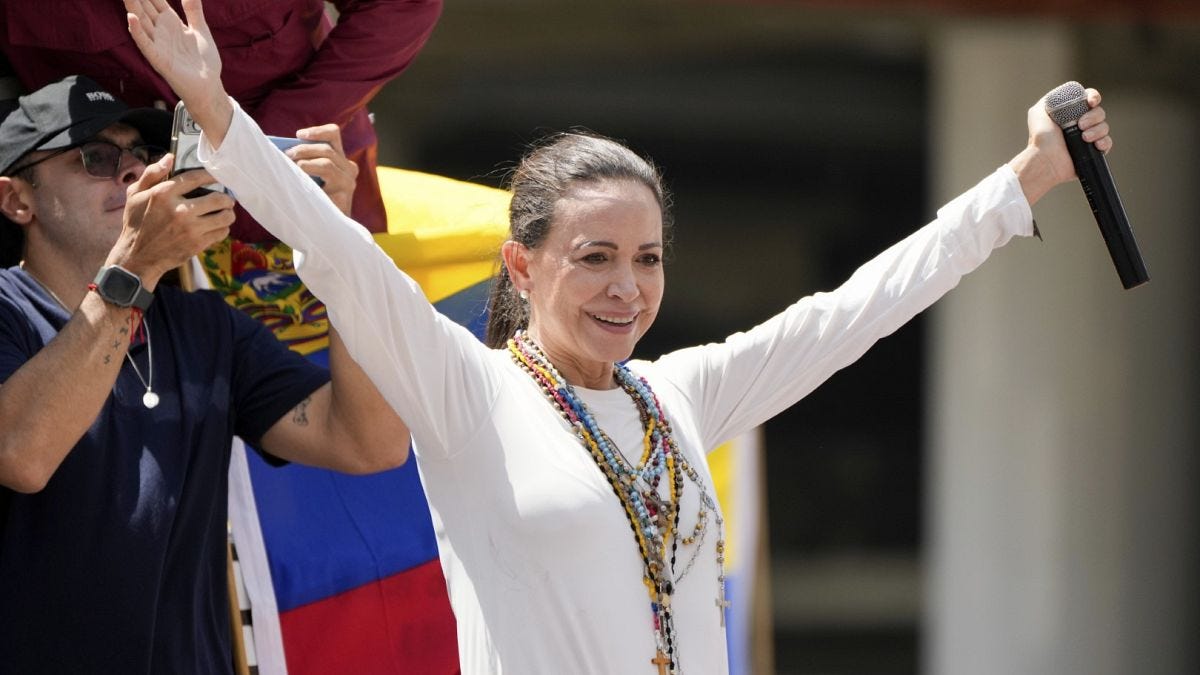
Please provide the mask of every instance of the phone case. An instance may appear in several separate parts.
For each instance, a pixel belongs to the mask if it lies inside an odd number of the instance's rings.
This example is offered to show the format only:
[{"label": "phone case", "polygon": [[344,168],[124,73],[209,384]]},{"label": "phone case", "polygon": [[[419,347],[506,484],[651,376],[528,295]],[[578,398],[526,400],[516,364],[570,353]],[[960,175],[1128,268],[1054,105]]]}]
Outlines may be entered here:
[{"label": "phone case", "polygon": [[[192,118],[181,100],[176,106],[174,113],[171,138],[171,151],[174,156],[174,163],[170,173],[172,177],[188,170],[203,168],[197,156],[201,130]],[[211,183],[188,193],[185,197],[192,198],[210,192],[228,192],[220,183]]]}]

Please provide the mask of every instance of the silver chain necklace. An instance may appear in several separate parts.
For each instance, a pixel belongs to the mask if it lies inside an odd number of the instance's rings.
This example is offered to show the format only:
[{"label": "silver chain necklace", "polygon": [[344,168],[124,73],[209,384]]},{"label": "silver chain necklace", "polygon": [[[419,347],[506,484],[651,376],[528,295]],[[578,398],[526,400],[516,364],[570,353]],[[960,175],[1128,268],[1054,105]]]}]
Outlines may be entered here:
[{"label": "silver chain necklace", "polygon": [[[133,368],[136,376],[146,390],[142,398],[143,405],[148,409],[153,409],[160,403],[160,397],[152,390],[153,372],[153,361],[151,337],[149,324],[147,318],[143,315],[141,319],[146,335],[146,340],[148,360],[148,378],[143,378],[136,364],[132,358],[128,350],[125,355],[126,359]],[[55,293],[32,273],[26,266],[22,260],[18,266],[69,315],[72,313]]]},{"label": "silver chain necklace", "polygon": [[143,405],[148,409],[153,409],[158,405],[160,400],[158,394],[152,391],[153,371],[153,358],[150,328],[147,318],[143,315],[142,320],[142,326],[146,333],[146,339],[148,367],[148,378],[143,378],[136,364],[128,351],[125,353],[126,358],[134,370],[136,376],[146,389],[142,399]]}]

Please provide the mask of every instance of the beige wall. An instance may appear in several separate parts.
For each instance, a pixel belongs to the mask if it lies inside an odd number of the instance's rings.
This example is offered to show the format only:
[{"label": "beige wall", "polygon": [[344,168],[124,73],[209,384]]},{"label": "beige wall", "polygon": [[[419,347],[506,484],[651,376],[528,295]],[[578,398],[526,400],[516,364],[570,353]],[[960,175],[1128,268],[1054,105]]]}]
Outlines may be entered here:
[{"label": "beige wall", "polygon": [[1123,291],[1080,190],[1066,185],[1033,209],[1047,241],[1015,241],[938,305],[930,346],[928,545],[925,650],[927,672],[942,673],[1196,673],[1197,595],[1197,434],[1196,386],[1200,279],[1196,273],[1197,141],[1194,106],[1169,92],[1106,76],[1105,62],[1121,61],[1118,51],[1090,61],[1071,28],[1057,23],[952,21],[936,30],[930,57],[934,75],[933,202],[962,190],[962,177],[978,175],[1012,147],[1021,130],[1012,116],[1012,101],[1030,100],[1062,81],[1075,78],[1103,86],[1118,145],[1108,157],[1151,272],[1151,284]]}]

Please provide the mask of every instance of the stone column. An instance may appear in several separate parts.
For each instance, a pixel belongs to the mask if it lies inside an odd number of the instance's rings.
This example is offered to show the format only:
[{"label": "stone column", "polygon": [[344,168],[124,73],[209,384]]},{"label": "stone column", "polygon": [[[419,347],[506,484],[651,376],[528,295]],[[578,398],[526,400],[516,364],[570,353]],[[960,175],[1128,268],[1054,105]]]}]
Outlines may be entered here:
[{"label": "stone column", "polygon": [[[1196,550],[1200,398],[1196,381],[1200,348],[1200,285],[1195,111],[1163,93],[1100,83],[1114,124],[1117,149],[1108,157],[1153,278],[1149,286],[1123,291],[1079,187],[1063,185],[1033,208],[1045,241],[1015,239],[934,308],[929,359],[926,599],[922,671],[937,675],[1195,673],[1200,558]],[[1024,110],[1044,93],[1066,79],[1103,78],[1103,64],[1081,64],[1068,27],[1048,22],[948,22],[936,29],[931,45],[933,202],[942,203],[1015,154],[1025,144]]]}]

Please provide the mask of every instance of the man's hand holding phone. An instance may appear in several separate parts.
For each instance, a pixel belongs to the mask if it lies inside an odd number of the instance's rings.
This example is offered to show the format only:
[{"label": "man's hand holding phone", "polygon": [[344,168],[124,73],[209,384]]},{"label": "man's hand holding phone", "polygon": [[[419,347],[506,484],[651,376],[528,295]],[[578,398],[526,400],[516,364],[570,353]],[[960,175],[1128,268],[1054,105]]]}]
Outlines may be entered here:
[{"label": "man's hand holding phone", "polygon": [[359,167],[345,156],[339,128],[335,123],[301,129],[297,133],[297,142],[288,148],[281,148],[307,174],[314,178],[337,207],[349,217]]},{"label": "man's hand holding phone", "polygon": [[181,264],[190,257],[227,237],[234,218],[232,197],[221,192],[205,191],[197,197],[187,197],[214,180],[207,170],[198,169],[168,178],[173,157],[167,154],[159,161],[148,166],[138,179],[128,187],[121,234],[109,255],[106,264],[119,264],[140,276],[144,284],[152,288],[166,271]]}]

